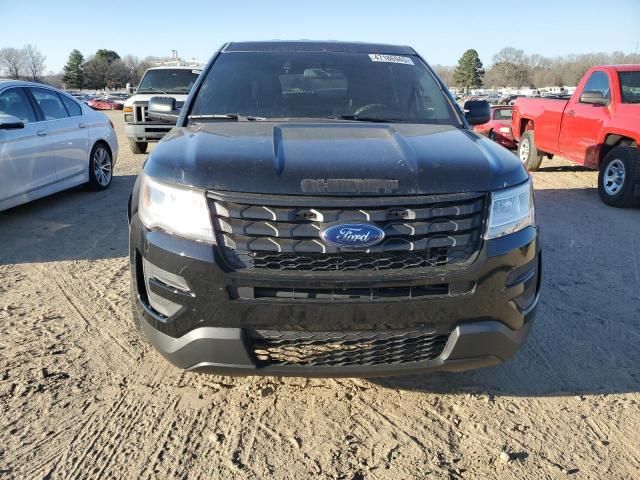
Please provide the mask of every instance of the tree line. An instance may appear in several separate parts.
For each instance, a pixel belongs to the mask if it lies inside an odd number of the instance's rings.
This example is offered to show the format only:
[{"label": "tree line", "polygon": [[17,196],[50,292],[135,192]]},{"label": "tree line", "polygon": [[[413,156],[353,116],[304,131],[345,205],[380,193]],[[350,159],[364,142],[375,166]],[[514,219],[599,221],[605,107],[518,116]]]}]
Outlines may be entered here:
[{"label": "tree line", "polygon": [[[483,87],[495,88],[508,87],[528,87],[575,86],[589,68],[595,65],[629,63],[640,63],[640,54],[626,54],[622,52],[582,54],[547,57],[537,54],[526,55],[523,50],[506,46],[493,56],[491,65],[485,69],[476,50],[470,49],[463,54],[456,66],[434,65],[436,71],[448,86],[467,89]],[[28,44],[21,48],[6,47],[0,49],[0,77],[43,81],[72,89],[89,89],[122,88],[128,83],[137,84],[144,72],[157,57],[148,57],[142,60],[132,55],[121,56],[113,50],[101,49],[86,59],[77,48],[71,52],[62,74],[44,75],[46,57],[33,45]]]},{"label": "tree line", "polygon": [[87,88],[92,89],[101,89],[108,88],[115,89],[124,87],[128,83],[134,85],[138,83],[145,71],[151,64],[149,59],[141,60],[137,57],[130,55],[122,57],[114,50],[101,49],[86,59],[79,50],[74,49],[70,54],[67,62],[63,69],[63,75],[62,80],[66,88],[75,89]]},{"label": "tree line", "polygon": [[0,49],[0,78],[27,79],[38,82],[44,74],[46,57],[40,52],[38,48],[30,44],[28,44],[21,48],[5,47]]},{"label": "tree line", "polygon": [[537,54],[526,55],[523,50],[511,47],[505,47],[493,56],[489,68],[485,70],[476,50],[472,49],[467,50],[459,60],[457,66],[434,65],[434,69],[448,86],[467,89],[483,87],[490,88],[515,87],[529,87],[536,88],[558,86],[576,86],[589,68],[596,65],[634,63],[640,63],[640,54],[626,54],[622,52],[582,54],[576,54],[553,57],[547,57]]},{"label": "tree line", "polygon": [[8,47],[0,48],[0,78],[20,79],[47,83],[60,87],[71,89],[80,89],[84,88],[100,90],[106,88],[115,89],[125,87],[126,83],[137,84],[146,70],[156,58],[148,57],[142,60],[132,55],[126,55],[122,58],[115,50],[101,49],[94,54],[85,59],[81,52],[76,49],[71,52],[61,74],[50,73],[45,75],[45,57],[38,48],[29,44],[21,48]]}]

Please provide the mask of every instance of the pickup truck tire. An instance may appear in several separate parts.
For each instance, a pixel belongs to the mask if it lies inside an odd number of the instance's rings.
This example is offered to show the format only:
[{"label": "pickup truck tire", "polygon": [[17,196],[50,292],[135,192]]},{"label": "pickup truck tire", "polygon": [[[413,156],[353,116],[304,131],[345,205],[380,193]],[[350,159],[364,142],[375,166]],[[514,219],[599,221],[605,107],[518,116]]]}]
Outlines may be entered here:
[{"label": "pickup truck tire", "polygon": [[598,181],[598,190],[600,197],[604,203],[610,206],[621,208],[631,207],[640,205],[640,199],[634,197],[634,191],[636,184],[640,183],[640,154],[636,148],[620,146],[614,148],[607,153],[600,165]]},{"label": "pickup truck tire", "polygon": [[534,171],[538,170],[541,164],[544,154],[538,151],[534,141],[534,135],[533,130],[527,130],[521,136],[518,148],[518,155],[527,169],[530,171]]},{"label": "pickup truck tire", "polygon": [[131,151],[135,154],[142,154],[146,153],[148,145],[148,142],[140,142],[134,140],[134,139],[130,139],[128,140]]}]

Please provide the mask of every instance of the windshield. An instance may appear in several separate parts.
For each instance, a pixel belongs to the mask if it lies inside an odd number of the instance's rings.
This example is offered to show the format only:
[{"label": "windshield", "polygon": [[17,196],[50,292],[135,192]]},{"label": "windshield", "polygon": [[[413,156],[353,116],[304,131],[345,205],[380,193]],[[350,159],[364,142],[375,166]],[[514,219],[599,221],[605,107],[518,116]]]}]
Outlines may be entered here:
[{"label": "windshield", "polygon": [[628,71],[626,72],[619,72],[622,94],[622,103],[633,103],[635,104],[640,103],[640,71]]},{"label": "windshield", "polygon": [[234,52],[221,54],[208,73],[197,94],[190,112],[190,118],[231,113],[249,117],[268,118],[339,118],[362,120],[461,125],[433,76],[417,56],[378,55],[361,53],[313,52],[262,52],[258,53]]},{"label": "windshield", "polygon": [[188,94],[200,73],[198,70],[184,69],[160,69],[156,70],[148,70],[145,74],[138,87],[137,93],[147,93]]}]

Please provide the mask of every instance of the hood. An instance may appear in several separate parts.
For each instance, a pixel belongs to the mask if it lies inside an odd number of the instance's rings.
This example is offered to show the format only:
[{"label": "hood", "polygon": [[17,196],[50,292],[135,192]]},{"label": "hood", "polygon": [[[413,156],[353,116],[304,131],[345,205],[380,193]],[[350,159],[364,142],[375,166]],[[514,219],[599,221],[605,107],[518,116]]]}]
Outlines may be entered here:
[{"label": "hood", "polygon": [[152,93],[148,94],[146,93],[144,94],[136,94],[126,99],[123,106],[131,106],[135,103],[142,102],[148,102],[150,98],[155,97],[171,97],[175,98],[177,102],[184,102],[188,96],[188,94],[166,94]]},{"label": "hood", "polygon": [[526,181],[528,175],[521,162],[515,155],[491,141],[470,131],[449,126],[413,124],[385,124],[348,122],[280,123],[262,121],[209,123],[175,129],[156,146],[145,166],[145,173],[162,180],[212,190],[252,193],[310,195],[403,195],[453,193],[495,190]]}]

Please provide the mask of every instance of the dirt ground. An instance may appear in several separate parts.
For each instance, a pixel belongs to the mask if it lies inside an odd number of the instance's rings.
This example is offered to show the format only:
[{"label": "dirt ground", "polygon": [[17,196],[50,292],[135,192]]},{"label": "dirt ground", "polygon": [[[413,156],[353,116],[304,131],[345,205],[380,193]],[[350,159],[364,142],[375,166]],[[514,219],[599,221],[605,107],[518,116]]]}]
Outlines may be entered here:
[{"label": "dirt ground", "polygon": [[640,211],[608,208],[597,199],[595,172],[583,170],[561,160],[547,161],[535,176],[539,214],[544,236],[544,290],[532,336],[515,359],[501,366],[471,372],[379,379],[234,378],[179,372],[138,339],[129,314],[126,203],[145,156],[130,154],[123,131],[122,112],[113,113],[122,149],[111,189],[95,194],[77,188],[0,214],[0,478],[215,478],[464,479],[515,478],[640,479]]}]

